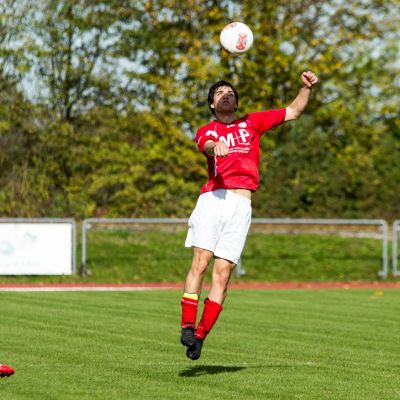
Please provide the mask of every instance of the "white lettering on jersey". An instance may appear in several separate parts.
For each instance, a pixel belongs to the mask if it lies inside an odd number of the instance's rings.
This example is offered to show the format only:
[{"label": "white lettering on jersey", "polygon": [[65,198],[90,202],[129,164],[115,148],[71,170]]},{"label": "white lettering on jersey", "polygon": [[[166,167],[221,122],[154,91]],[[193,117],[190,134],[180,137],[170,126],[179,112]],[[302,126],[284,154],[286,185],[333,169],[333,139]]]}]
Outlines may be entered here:
[{"label": "white lettering on jersey", "polygon": [[218,135],[216,131],[210,130],[208,130],[205,135],[206,136],[212,136],[216,139],[218,139]]},{"label": "white lettering on jersey", "polygon": [[219,139],[219,140],[224,142],[227,146],[228,148],[236,146],[235,145],[235,138],[234,138],[232,133],[228,133],[226,137],[227,138],[225,138],[221,136]]},{"label": "white lettering on jersey", "polygon": [[250,135],[250,133],[245,129],[239,129],[239,134],[238,136],[237,132],[231,133],[226,134],[226,138],[221,136],[219,140],[224,142],[229,148],[234,147],[238,145],[248,144],[247,139]]},{"label": "white lettering on jersey", "polygon": [[242,141],[243,144],[247,143],[247,142],[246,138],[250,136],[250,135],[247,131],[246,129],[239,129],[239,131]]}]

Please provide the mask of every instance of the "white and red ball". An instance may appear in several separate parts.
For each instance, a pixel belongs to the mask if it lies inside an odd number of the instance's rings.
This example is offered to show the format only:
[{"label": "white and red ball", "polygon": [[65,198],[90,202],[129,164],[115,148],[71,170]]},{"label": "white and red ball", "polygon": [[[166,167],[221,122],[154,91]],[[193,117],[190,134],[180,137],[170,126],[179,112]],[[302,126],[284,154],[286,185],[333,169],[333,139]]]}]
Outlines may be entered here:
[{"label": "white and red ball", "polygon": [[246,24],[239,22],[232,22],[224,27],[220,35],[220,42],[223,48],[227,51],[232,54],[239,55],[244,53],[248,51],[251,47],[253,43],[253,34],[250,28]]}]

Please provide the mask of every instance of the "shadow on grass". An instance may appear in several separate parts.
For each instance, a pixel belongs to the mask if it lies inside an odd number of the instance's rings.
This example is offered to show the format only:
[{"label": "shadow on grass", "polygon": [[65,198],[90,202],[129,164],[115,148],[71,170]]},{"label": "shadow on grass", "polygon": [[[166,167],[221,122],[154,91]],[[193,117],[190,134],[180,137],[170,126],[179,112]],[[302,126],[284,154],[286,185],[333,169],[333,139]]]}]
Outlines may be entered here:
[{"label": "shadow on grass", "polygon": [[203,365],[199,366],[196,366],[188,368],[180,372],[179,377],[198,377],[208,375],[215,375],[220,373],[237,372],[247,368],[245,367],[226,366],[212,365]]}]

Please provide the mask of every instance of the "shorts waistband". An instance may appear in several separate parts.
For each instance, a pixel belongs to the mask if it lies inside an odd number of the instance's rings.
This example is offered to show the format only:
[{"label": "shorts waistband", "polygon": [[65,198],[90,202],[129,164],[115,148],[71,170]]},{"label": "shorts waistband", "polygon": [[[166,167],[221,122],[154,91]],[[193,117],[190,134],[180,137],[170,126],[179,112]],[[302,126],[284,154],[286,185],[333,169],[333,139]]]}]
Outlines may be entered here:
[{"label": "shorts waistband", "polygon": [[208,192],[203,193],[201,196],[212,196],[222,200],[227,199],[233,199],[236,201],[241,202],[247,204],[251,204],[251,199],[245,197],[241,195],[234,192],[230,191],[227,189],[215,189],[215,190]]}]

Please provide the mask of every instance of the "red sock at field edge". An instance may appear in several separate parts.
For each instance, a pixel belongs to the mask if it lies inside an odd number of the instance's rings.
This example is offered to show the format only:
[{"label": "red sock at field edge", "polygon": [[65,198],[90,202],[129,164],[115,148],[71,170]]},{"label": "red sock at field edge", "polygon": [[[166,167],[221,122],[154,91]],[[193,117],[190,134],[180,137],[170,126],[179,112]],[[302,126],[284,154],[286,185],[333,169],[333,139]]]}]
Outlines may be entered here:
[{"label": "red sock at field edge", "polygon": [[199,324],[195,332],[195,336],[200,339],[205,339],[211,330],[217,320],[219,315],[222,310],[222,306],[220,304],[210,300],[207,298],[204,302],[204,308],[202,316]]},{"label": "red sock at field edge", "polygon": [[182,307],[182,312],[181,327],[183,328],[192,327],[190,328],[195,328],[197,314],[198,306],[198,300],[190,299],[191,298],[182,297],[181,303]]},{"label": "red sock at field edge", "polygon": [[13,368],[9,367],[9,366],[4,364],[0,364],[0,378],[4,377],[8,377],[14,374],[15,372]]}]

